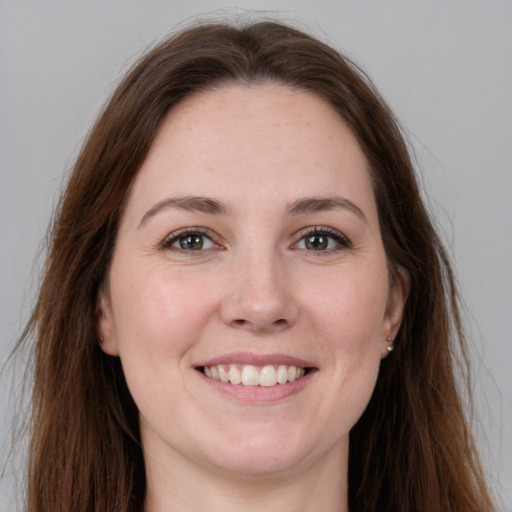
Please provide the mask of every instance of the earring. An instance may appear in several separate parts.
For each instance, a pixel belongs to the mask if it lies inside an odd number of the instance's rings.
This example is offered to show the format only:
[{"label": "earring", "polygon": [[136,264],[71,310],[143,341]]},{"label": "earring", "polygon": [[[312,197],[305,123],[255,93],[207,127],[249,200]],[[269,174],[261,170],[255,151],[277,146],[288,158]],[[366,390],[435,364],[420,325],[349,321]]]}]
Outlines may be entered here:
[{"label": "earring", "polygon": [[393,351],[393,342],[392,338],[389,337],[385,339],[388,343],[388,345],[386,347],[387,351],[389,352]]},{"label": "earring", "polygon": [[104,341],[104,337],[102,337],[104,336],[100,337],[100,343],[103,343]]}]

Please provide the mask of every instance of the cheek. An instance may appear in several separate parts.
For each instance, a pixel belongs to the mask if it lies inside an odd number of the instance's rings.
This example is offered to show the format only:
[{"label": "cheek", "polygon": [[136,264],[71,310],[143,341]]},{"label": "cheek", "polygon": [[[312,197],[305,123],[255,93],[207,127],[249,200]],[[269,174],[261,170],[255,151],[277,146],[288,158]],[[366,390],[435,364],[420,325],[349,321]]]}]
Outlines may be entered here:
[{"label": "cheek", "polygon": [[388,290],[387,280],[382,278],[381,274],[373,273],[361,276],[354,272],[348,272],[344,275],[334,276],[321,294],[314,301],[310,301],[310,307],[316,311],[312,314],[317,320],[317,325],[323,328],[327,335],[325,339],[329,340],[332,350],[341,350],[353,355],[365,353],[367,349],[375,347],[381,341],[383,324],[387,302]]},{"label": "cheek", "polygon": [[329,376],[329,389],[325,391],[332,394],[329,403],[340,404],[331,411],[325,411],[333,420],[335,425],[341,425],[344,431],[350,430],[365,409],[373,391],[380,367],[381,355],[383,319],[387,300],[387,282],[376,275],[371,280],[359,279],[353,274],[342,279],[332,280],[327,292],[312,305],[315,309],[315,332],[311,334],[322,341],[322,349],[325,354],[325,359],[332,362],[332,366],[327,366],[333,371]]},{"label": "cheek", "polygon": [[[128,387],[133,398],[143,416],[166,419],[170,406],[183,407],[182,399],[187,393],[184,376],[190,369],[189,351],[197,342],[212,310],[211,301],[207,300],[208,294],[206,285],[200,291],[174,274],[171,279],[163,270],[153,271],[125,273],[111,276],[111,292],[112,302],[115,306],[113,317],[120,357]],[[174,393],[164,392],[171,389]]]},{"label": "cheek", "polygon": [[131,355],[136,355],[149,360],[154,359],[156,364],[162,358],[176,358],[183,354],[194,342],[210,316],[212,308],[212,301],[206,287],[192,286],[187,280],[175,275],[170,276],[164,269],[157,271],[153,269],[145,272],[131,272],[128,279],[118,279],[122,276],[112,276],[111,283],[112,302],[115,306],[113,317],[121,358]]}]

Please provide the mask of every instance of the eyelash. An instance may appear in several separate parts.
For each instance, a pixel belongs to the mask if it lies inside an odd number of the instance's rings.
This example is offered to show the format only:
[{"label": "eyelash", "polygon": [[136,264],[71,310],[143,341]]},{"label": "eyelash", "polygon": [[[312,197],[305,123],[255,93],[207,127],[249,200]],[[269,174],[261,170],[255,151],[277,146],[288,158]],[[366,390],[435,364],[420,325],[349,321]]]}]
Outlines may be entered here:
[{"label": "eyelash", "polygon": [[174,250],[179,253],[180,252],[189,254],[190,253],[199,253],[205,251],[172,247],[173,244],[177,242],[181,238],[194,235],[201,235],[220,247],[221,249],[222,247],[216,240],[215,234],[206,228],[195,227],[193,228],[185,228],[172,233],[163,240],[159,246],[159,249],[164,250]]},{"label": "eyelash", "polygon": [[337,246],[333,248],[315,251],[315,250],[302,249],[315,256],[336,253],[341,250],[350,249],[352,245],[351,241],[342,233],[332,228],[323,226],[315,226],[306,228],[298,232],[299,240],[291,247],[296,250],[300,249],[296,246],[305,239],[314,235],[325,236],[332,239],[336,242]]},{"label": "eyelash", "polygon": [[[314,255],[337,253],[338,251],[351,248],[352,244],[348,238],[340,232],[332,228],[319,226],[305,228],[297,233],[299,240],[292,245],[290,249],[297,250],[303,250]],[[193,253],[197,254],[211,249],[202,249],[197,250],[172,247],[180,238],[195,235],[200,235],[206,238],[221,248],[223,246],[216,240],[217,238],[213,232],[205,228],[197,227],[192,228],[185,228],[172,233],[163,240],[159,245],[159,249],[164,250],[174,250],[178,253],[184,253],[188,254]],[[308,237],[316,236],[315,235],[328,237],[336,242],[337,247],[320,250],[316,251],[312,249],[301,249],[296,246]]]}]

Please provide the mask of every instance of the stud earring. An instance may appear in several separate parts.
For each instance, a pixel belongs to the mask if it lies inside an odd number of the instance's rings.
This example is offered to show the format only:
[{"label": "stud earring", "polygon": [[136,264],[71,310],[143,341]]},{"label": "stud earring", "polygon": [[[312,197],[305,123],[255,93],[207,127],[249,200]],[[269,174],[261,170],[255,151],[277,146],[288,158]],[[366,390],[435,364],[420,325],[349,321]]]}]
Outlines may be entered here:
[{"label": "stud earring", "polygon": [[100,337],[100,343],[103,343],[104,341],[104,337]]},{"label": "stud earring", "polygon": [[389,337],[385,339],[388,343],[387,347],[386,345],[386,350],[389,352],[393,351],[393,342],[392,338]]}]

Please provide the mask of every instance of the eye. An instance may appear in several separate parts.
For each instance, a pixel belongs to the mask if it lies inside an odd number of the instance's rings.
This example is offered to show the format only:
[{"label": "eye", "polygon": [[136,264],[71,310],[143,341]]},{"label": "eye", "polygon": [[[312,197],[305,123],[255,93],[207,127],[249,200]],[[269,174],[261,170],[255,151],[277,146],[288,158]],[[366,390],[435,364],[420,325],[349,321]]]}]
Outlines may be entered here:
[{"label": "eye", "polygon": [[161,247],[163,249],[169,249],[178,251],[195,252],[221,248],[221,246],[213,241],[212,236],[207,230],[196,228],[192,229],[185,229],[171,234],[162,242]]},{"label": "eye", "polygon": [[350,241],[341,233],[331,228],[315,227],[316,228],[311,228],[300,233],[302,236],[298,243],[294,244],[293,249],[299,249],[317,252],[331,252],[350,247]]}]

